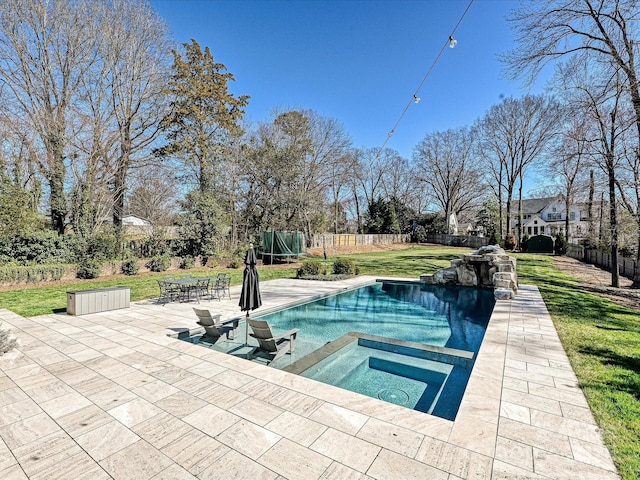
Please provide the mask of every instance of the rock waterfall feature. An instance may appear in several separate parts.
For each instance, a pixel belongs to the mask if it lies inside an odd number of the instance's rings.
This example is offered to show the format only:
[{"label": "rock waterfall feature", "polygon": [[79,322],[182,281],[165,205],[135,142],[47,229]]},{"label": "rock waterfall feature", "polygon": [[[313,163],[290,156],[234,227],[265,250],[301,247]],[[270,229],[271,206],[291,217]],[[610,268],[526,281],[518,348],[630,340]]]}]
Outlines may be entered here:
[{"label": "rock waterfall feature", "polygon": [[512,299],[517,293],[518,282],[515,257],[510,256],[498,245],[483,246],[476,251],[466,254],[462,254],[459,259],[451,260],[451,265],[432,274],[420,275],[420,281],[425,284],[458,285],[494,288],[495,299]]}]

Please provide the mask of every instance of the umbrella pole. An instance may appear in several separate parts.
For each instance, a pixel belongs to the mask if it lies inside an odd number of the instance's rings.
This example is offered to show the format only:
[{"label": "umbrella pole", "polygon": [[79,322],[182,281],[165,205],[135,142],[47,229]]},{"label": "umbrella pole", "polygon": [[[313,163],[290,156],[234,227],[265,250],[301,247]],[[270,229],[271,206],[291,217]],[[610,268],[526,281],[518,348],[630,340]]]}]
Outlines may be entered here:
[{"label": "umbrella pole", "polygon": [[249,316],[249,312],[247,311],[245,319],[245,346],[248,346],[248,332],[249,326],[248,322]]}]

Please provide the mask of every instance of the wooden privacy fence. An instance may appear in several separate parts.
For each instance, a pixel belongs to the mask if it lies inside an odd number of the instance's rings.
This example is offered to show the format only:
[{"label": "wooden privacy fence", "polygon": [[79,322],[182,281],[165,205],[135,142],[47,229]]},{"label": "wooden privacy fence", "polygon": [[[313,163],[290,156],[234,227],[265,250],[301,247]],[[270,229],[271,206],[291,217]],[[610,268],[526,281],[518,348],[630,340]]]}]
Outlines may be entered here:
[{"label": "wooden privacy fence", "polygon": [[476,249],[489,244],[489,238],[465,235],[436,234],[427,235],[427,242],[432,243],[450,246],[468,247]]},{"label": "wooden privacy fence", "polygon": [[[605,252],[595,249],[587,249],[580,245],[569,244],[566,255],[587,263],[593,264],[599,267],[609,270],[611,269],[611,255],[609,252]],[[619,256],[618,259],[618,268],[619,274],[629,278],[633,278],[637,267],[637,263],[635,259],[627,257]]]},{"label": "wooden privacy fence", "polygon": [[325,247],[330,248],[344,246],[357,246],[368,245],[385,244],[404,243],[410,241],[410,234],[312,234],[310,242],[310,248],[320,248]]}]

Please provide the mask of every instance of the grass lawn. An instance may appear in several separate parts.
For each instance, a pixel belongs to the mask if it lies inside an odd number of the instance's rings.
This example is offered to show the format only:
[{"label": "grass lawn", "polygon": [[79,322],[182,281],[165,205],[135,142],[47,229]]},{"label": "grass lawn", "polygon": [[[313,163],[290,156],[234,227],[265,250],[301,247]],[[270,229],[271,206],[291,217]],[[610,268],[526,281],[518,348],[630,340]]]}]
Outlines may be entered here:
[{"label": "grass lawn", "polygon": [[[637,480],[640,476],[640,323],[638,312],[621,307],[602,297],[581,291],[576,280],[555,268],[551,257],[518,253],[518,271],[520,283],[537,285],[540,290],[593,413],[604,433],[605,442],[611,451],[620,473],[625,480]],[[109,280],[80,281],[62,286],[32,287],[0,293],[0,306],[25,316],[33,316],[64,310],[66,306],[66,291],[118,285],[130,285],[132,301],[156,296],[158,292],[156,281],[163,274],[146,274]],[[431,273],[446,265],[461,253],[469,252],[469,248],[429,247],[412,247],[407,249],[373,253],[348,255],[360,268],[360,274],[416,278],[423,273]],[[295,276],[295,268],[285,265],[281,267],[259,267],[261,281]],[[193,276],[214,276],[220,269],[188,270]],[[242,282],[242,269],[225,271],[232,273],[232,285]],[[330,257],[326,264],[330,266],[335,257]]]}]

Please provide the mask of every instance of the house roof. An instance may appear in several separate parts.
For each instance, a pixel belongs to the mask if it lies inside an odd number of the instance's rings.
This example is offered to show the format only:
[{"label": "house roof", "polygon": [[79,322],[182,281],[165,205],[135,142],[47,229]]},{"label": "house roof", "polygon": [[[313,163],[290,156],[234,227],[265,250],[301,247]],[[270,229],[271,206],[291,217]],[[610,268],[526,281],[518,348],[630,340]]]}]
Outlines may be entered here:
[{"label": "house roof", "polygon": [[534,214],[541,213],[544,208],[548,206],[551,202],[557,201],[558,197],[549,197],[534,199],[522,199],[522,207],[523,213]]}]

